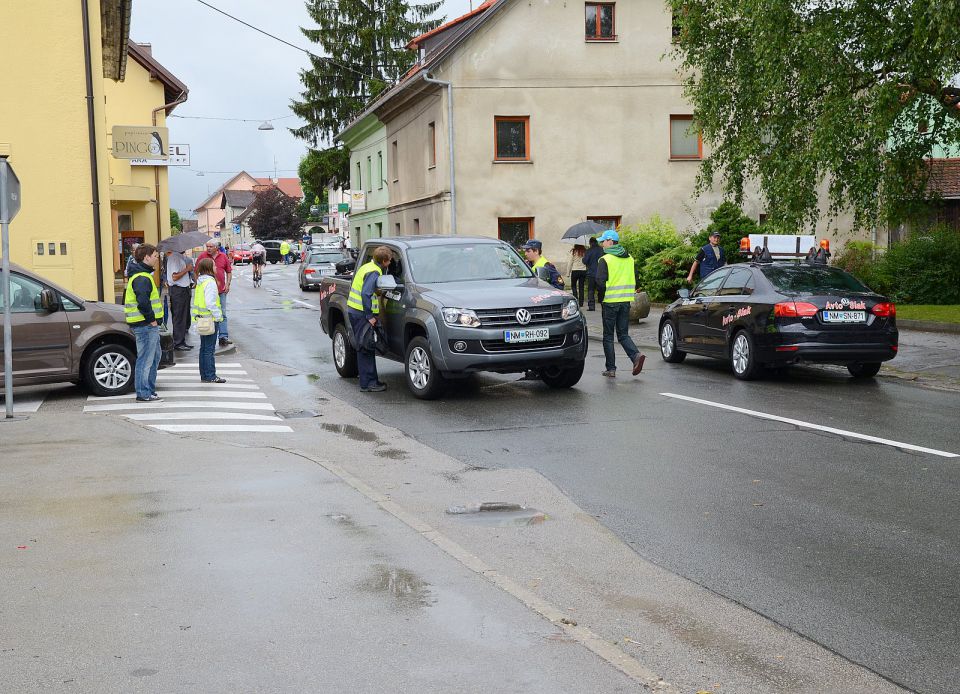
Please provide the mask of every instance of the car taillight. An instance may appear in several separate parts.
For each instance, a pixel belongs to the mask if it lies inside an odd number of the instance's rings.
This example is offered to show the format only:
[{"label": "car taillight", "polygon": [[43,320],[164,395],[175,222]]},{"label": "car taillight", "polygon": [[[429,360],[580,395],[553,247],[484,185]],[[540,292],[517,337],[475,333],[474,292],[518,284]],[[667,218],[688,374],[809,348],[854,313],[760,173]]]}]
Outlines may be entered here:
[{"label": "car taillight", "polygon": [[774,313],[775,317],[811,317],[816,315],[819,310],[815,305],[805,302],[781,302],[774,305]]},{"label": "car taillight", "polygon": [[877,316],[887,318],[896,316],[896,308],[894,303],[890,302],[882,302],[874,305],[871,310],[872,313]]}]

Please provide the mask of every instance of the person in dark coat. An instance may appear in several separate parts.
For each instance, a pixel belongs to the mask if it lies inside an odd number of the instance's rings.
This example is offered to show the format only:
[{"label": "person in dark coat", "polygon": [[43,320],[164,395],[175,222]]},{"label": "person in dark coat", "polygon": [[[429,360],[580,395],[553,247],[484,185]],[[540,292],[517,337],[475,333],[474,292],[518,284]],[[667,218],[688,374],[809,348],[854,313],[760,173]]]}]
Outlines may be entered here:
[{"label": "person in dark coat", "polygon": [[[583,256],[582,261],[586,268],[586,287],[588,310],[595,311],[595,297],[597,289],[597,281],[598,262],[603,255],[603,251],[597,241],[596,237],[591,237],[589,241],[589,247]],[[600,288],[598,300],[603,302],[603,290]]]}]

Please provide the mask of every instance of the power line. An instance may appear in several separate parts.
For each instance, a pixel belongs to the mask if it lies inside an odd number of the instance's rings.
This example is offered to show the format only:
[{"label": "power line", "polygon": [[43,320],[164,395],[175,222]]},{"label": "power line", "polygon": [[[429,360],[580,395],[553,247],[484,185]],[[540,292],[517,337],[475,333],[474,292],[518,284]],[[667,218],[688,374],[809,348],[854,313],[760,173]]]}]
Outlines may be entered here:
[{"label": "power line", "polygon": [[250,119],[240,118],[218,117],[192,116],[186,115],[171,114],[169,117],[175,118],[208,120],[225,121],[252,122],[269,122],[298,117],[294,115],[289,115],[280,117],[264,119]]}]

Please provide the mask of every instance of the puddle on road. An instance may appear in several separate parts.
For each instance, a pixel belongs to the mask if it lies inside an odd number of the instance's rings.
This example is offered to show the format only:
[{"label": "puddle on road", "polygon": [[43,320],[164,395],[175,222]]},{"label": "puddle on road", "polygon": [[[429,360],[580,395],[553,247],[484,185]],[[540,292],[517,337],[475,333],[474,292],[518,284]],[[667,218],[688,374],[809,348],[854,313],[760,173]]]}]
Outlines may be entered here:
[{"label": "puddle on road", "polygon": [[393,448],[378,448],[373,452],[376,456],[393,460],[405,460],[409,457],[407,452],[401,449]]},{"label": "puddle on road", "polygon": [[352,440],[366,442],[373,442],[378,441],[378,437],[373,433],[362,429],[354,425],[344,424],[333,424],[323,423],[322,428],[326,431],[341,434],[346,436]]},{"label": "puddle on road", "polygon": [[533,508],[525,508],[514,511],[486,511],[457,515],[458,519],[466,523],[491,527],[520,527],[543,524],[547,519],[546,514]]},{"label": "puddle on road", "polygon": [[373,575],[359,585],[360,590],[372,593],[383,594],[393,599],[399,608],[412,608],[429,607],[437,602],[430,591],[430,584],[424,581],[414,573],[405,569],[378,564],[372,567]]}]

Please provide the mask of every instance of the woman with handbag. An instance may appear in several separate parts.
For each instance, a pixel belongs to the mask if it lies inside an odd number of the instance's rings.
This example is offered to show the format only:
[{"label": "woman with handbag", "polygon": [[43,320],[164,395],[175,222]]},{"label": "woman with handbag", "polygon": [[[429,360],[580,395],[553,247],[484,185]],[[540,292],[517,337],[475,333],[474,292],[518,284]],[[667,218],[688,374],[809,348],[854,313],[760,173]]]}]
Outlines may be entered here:
[{"label": "woman with handbag", "polygon": [[226,380],[216,375],[215,358],[215,350],[217,343],[217,325],[223,318],[216,279],[214,262],[209,258],[203,258],[196,265],[198,276],[194,291],[191,314],[201,340],[199,355],[199,369],[201,381],[205,383],[225,383]]}]

